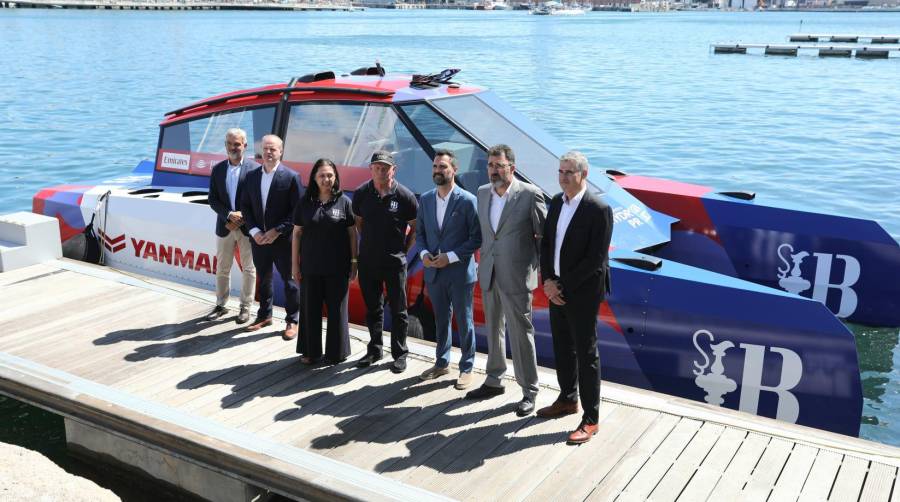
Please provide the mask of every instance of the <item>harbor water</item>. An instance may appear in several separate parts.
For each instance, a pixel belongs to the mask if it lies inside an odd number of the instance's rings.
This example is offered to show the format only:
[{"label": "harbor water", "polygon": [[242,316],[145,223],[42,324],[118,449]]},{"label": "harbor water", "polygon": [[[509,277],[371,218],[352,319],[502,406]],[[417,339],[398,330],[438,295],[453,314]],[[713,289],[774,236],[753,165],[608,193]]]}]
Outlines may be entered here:
[{"label": "harbor water", "polygon": [[[598,176],[606,168],[758,193],[764,199],[793,201],[817,210],[875,219],[897,240],[900,234],[900,59],[873,60],[711,54],[711,42],[782,43],[794,32],[880,34],[900,33],[900,13],[764,13],[683,12],[634,14],[597,12],[573,17],[531,16],[522,11],[494,12],[455,11],[273,12],[202,11],[174,12],[0,9],[0,60],[5,74],[0,79],[0,213],[31,209],[31,196],[42,187],[112,178],[128,173],[140,160],[154,156],[162,113],[218,93],[279,82],[310,72],[331,69],[342,73],[379,61],[390,70],[424,73],[460,67],[459,80],[488,86],[567,145],[586,152]],[[900,447],[900,330],[850,326],[857,338],[865,397],[862,437]],[[58,455],[61,425],[35,408],[0,397],[0,439]]]}]

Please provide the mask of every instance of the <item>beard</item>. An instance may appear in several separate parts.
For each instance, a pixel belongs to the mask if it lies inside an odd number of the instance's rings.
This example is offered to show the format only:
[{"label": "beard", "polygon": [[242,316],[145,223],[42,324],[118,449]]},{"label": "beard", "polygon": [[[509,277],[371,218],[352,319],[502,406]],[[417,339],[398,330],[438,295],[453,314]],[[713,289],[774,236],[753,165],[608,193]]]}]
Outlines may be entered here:
[{"label": "beard", "polygon": [[440,186],[446,185],[448,182],[448,178],[444,175],[440,173],[436,173],[438,174],[433,174],[433,181],[435,185]]}]

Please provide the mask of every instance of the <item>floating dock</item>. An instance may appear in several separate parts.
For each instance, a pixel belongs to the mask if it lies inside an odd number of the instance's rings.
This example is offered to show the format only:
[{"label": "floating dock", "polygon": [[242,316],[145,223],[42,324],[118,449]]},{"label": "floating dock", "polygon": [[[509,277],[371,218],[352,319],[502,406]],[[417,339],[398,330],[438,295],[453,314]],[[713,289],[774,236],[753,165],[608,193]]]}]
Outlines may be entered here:
[{"label": "floating dock", "polygon": [[[247,333],[230,318],[205,323],[215,297],[209,292],[63,259],[0,273],[0,393],[66,416],[67,443],[75,450],[115,462],[211,500],[251,500],[267,491],[306,500],[685,500],[837,500],[900,500],[898,448],[767,419],[673,397],[603,382],[600,433],[586,445],[566,446],[565,437],[580,422],[577,415],[555,420],[516,416],[512,411],[521,396],[514,381],[507,381],[505,394],[485,401],[467,401],[453,387],[454,375],[421,383],[417,375],[433,364],[433,345],[411,340],[408,372],[395,376],[382,364],[360,371],[352,363],[365,352],[366,332],[353,328],[352,357],[340,365],[311,367],[299,365],[294,342],[282,342],[276,326],[261,333]],[[547,405],[557,397],[553,370],[542,369],[538,407]],[[486,359],[479,353],[475,369],[480,373]]]},{"label": "floating dock", "polygon": [[875,46],[855,45],[794,44],[757,44],[735,43],[718,43],[711,46],[714,54],[754,54],[788,56],[809,55],[823,57],[854,57],[864,59],[885,59],[900,56],[900,46],[879,45]]},{"label": "floating dock", "polygon": [[788,36],[789,42],[823,42],[846,43],[892,44],[896,44],[900,43],[900,35],[865,35],[843,34],[815,34],[797,33]]}]

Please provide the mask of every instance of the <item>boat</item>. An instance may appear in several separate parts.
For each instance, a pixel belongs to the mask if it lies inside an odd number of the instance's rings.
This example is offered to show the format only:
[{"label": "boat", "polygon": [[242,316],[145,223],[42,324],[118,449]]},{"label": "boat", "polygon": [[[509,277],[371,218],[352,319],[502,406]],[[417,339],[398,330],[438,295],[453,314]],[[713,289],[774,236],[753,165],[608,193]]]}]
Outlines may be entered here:
[{"label": "boat", "polygon": [[[875,221],[826,214],[741,191],[718,191],[709,187],[627,173],[594,169],[589,186],[613,208],[615,224],[610,252],[612,292],[598,312],[598,337],[603,379],[853,436],[859,432],[862,409],[860,373],[854,335],[841,320],[886,326],[900,326],[900,247]],[[123,180],[47,187],[33,197],[33,212],[58,218],[67,256],[81,257],[91,229],[99,236],[104,263],[110,267],[213,290],[216,266],[213,211],[207,205],[208,178],[212,165],[225,158],[223,135],[229,127],[243,127],[249,134],[248,156],[259,152],[260,137],[271,132],[285,138],[284,163],[306,183],[314,159],[325,156],[337,161],[344,189],[356,187],[369,179],[368,160],[374,150],[390,149],[399,162],[398,180],[419,195],[432,187],[431,158],[435,149],[450,148],[459,156],[458,184],[471,192],[487,182],[486,153],[488,146],[506,142],[517,154],[517,176],[551,196],[559,191],[555,168],[566,147],[485,87],[453,81],[456,69],[428,75],[389,74],[378,64],[342,76],[331,71],[312,73],[281,83],[218,95],[169,111],[161,122],[156,157],[141,162]],[[433,339],[435,330],[417,249],[409,252],[410,335]],[[535,341],[540,364],[554,365],[547,299],[540,288],[534,294]],[[486,350],[480,289],[476,288],[476,332],[479,350]],[[351,286],[350,319],[363,324],[364,307],[355,283]],[[233,267],[234,285],[240,285],[238,267]],[[275,302],[283,304],[278,283]]]},{"label": "boat", "polygon": [[512,6],[504,0],[497,0],[491,1],[486,3],[486,10],[504,11],[505,10],[513,10]]},{"label": "boat", "polygon": [[566,5],[560,2],[553,0],[544,3],[529,11],[533,15],[550,15],[563,16],[582,15],[586,13],[586,9],[580,7],[576,5]]}]

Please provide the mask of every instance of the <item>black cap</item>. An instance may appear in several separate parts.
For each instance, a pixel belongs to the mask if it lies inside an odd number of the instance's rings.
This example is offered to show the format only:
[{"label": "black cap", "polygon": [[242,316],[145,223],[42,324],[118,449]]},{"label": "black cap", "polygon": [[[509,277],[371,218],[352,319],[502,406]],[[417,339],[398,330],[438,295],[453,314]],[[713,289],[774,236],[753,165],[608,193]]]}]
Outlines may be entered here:
[{"label": "black cap", "polygon": [[379,150],[374,152],[371,158],[370,163],[383,163],[391,166],[395,166],[394,156],[390,152],[383,150]]}]

